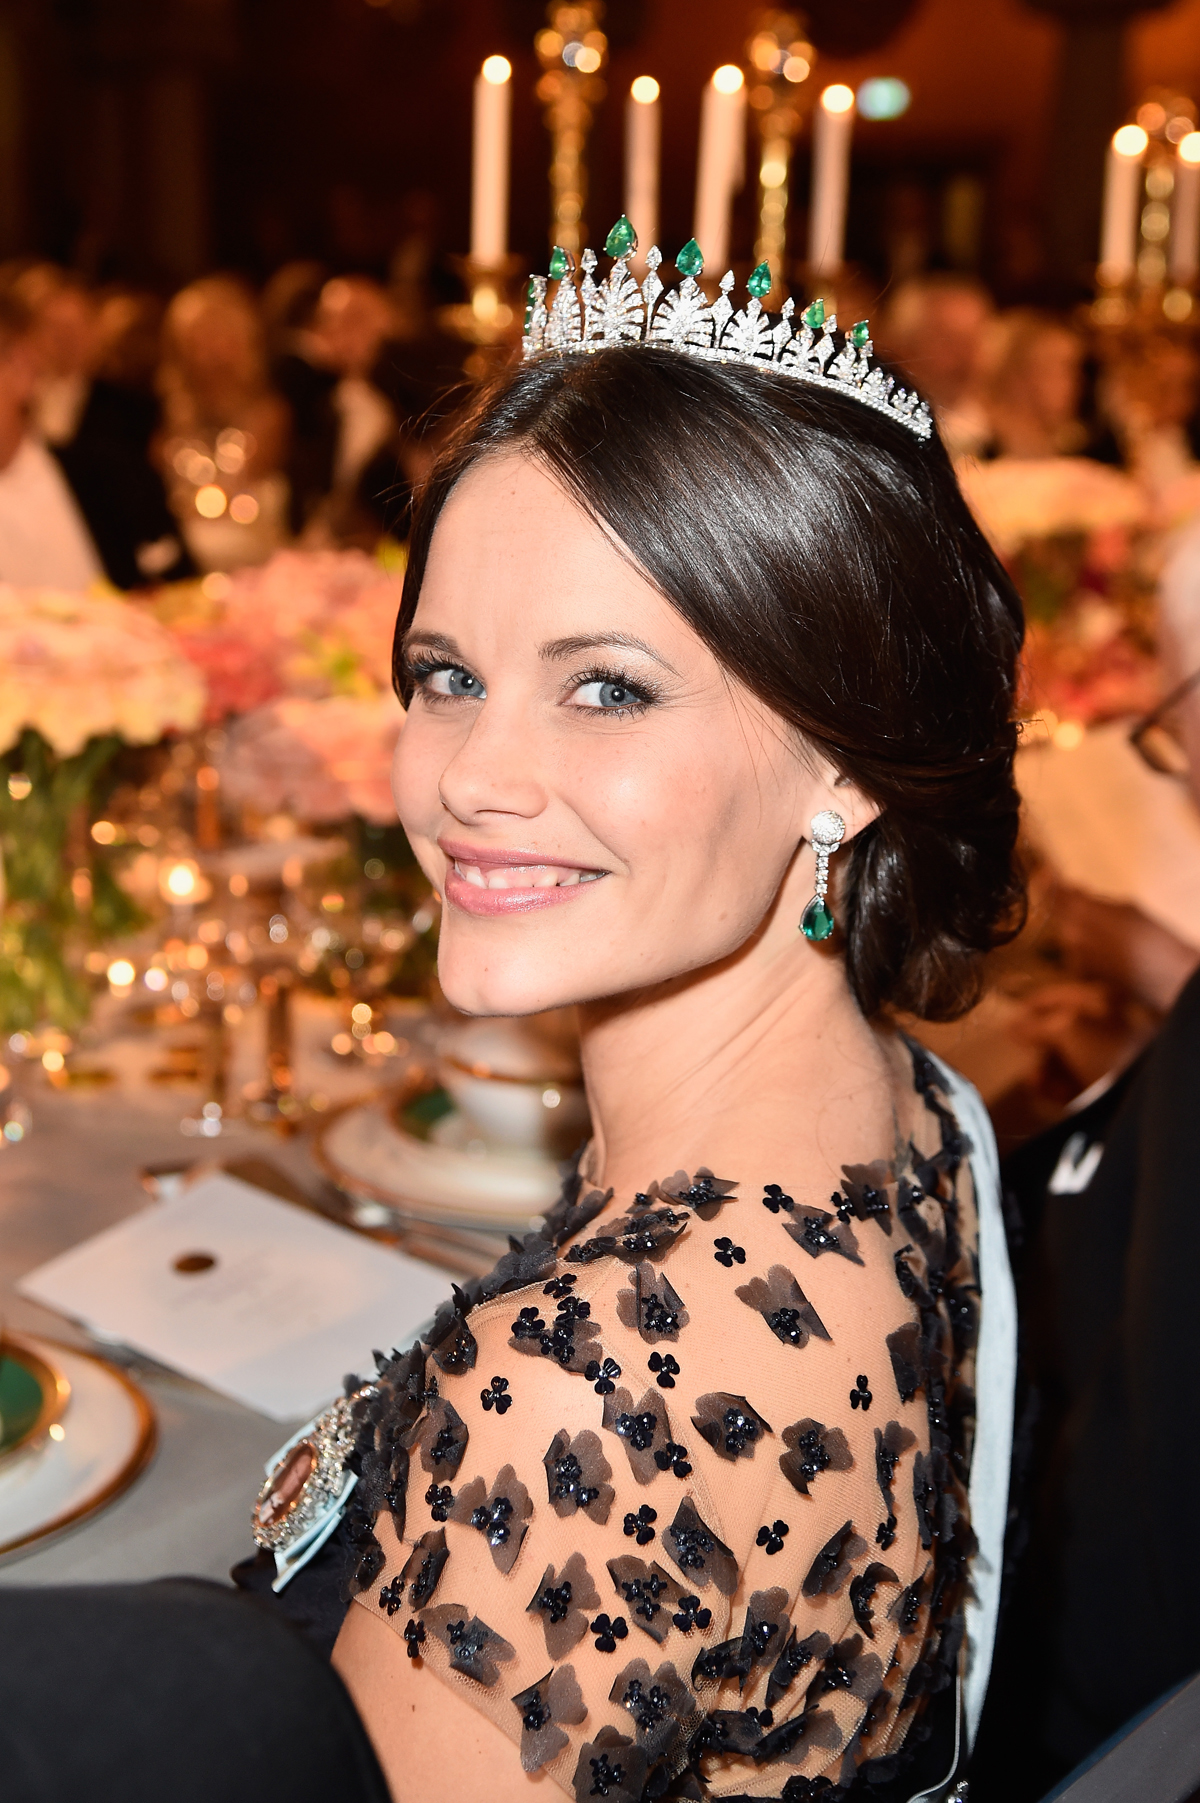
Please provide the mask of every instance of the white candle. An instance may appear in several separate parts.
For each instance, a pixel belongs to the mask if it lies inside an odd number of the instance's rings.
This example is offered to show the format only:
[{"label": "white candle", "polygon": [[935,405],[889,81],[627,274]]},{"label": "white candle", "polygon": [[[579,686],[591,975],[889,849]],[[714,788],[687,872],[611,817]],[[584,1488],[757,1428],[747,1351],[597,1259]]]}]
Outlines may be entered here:
[{"label": "white candle", "polygon": [[851,144],[855,106],[854,90],[842,84],[834,84],[823,91],[814,112],[809,240],[809,280],[820,280],[837,273],[843,262]]},{"label": "white candle", "polygon": [[1171,281],[1178,286],[1190,286],[1200,273],[1200,131],[1194,131],[1187,134],[1178,144],[1172,212],[1169,269]]},{"label": "white candle", "polygon": [[1142,157],[1148,145],[1147,133],[1137,125],[1125,125],[1114,133],[1108,153],[1105,178],[1098,279],[1106,285],[1115,286],[1129,280],[1135,271],[1138,221],[1142,188]]},{"label": "white candle", "polygon": [[729,254],[732,203],[745,178],[745,118],[746,96],[743,72],[735,65],[724,65],[717,69],[703,92],[701,116],[694,231],[708,274],[717,278],[726,271]]},{"label": "white candle", "polygon": [[661,125],[660,86],[653,77],[644,75],[633,80],[626,111],[625,213],[634,227],[638,240],[637,262],[643,266],[646,252],[657,240],[658,226]]},{"label": "white candle", "polygon": [[470,255],[472,261],[486,268],[497,268],[507,256],[512,76],[511,63],[501,55],[487,57],[474,86],[474,124]]}]

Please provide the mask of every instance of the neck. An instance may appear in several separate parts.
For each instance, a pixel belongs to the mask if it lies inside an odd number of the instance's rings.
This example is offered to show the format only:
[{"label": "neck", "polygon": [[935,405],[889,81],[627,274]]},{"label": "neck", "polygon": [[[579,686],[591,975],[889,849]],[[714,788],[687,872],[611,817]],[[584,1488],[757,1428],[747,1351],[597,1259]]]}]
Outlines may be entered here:
[{"label": "neck", "polygon": [[[675,1169],[708,1165],[719,1176],[736,1176],[748,1144],[765,1158],[784,1158],[795,1169],[797,1148],[821,1127],[822,1114],[832,1106],[838,1113],[860,1093],[878,1098],[889,1091],[883,1043],[862,1016],[851,994],[840,957],[809,944],[794,927],[784,940],[768,925],[733,957],[663,987],[580,1009],[583,1064],[594,1134],[584,1168],[587,1181],[615,1189],[618,1204]],[[867,1156],[889,1152],[887,1142]],[[798,1136],[798,1116],[807,1123]]]},{"label": "neck", "polygon": [[15,457],[25,435],[26,421],[24,409],[20,407],[0,407],[0,471],[7,469]]}]

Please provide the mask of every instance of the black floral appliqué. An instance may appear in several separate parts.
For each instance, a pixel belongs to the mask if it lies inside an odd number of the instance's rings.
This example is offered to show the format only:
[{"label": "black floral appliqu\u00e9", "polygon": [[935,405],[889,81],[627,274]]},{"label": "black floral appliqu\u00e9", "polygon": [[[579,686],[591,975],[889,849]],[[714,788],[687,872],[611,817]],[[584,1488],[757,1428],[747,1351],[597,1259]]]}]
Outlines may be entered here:
[{"label": "black floral appliqu\u00e9", "polygon": [[589,1803],[598,1798],[604,1803],[636,1803],[643,1796],[648,1763],[645,1751],[611,1726],[604,1726],[593,1741],[585,1744],[581,1750],[573,1781],[576,1803]]},{"label": "black floral appliqu\u00e9", "polygon": [[829,1637],[820,1630],[799,1641],[794,1627],[778,1653],[769,1680],[766,1695],[767,1705],[773,1708],[778,1699],[787,1692],[799,1674],[816,1659],[823,1659],[831,1644]]},{"label": "black floral appliqu\u00e9", "polygon": [[399,1586],[409,1585],[409,1603],[413,1608],[422,1609],[433,1596],[449,1558],[444,1529],[438,1528],[425,1533],[415,1543],[400,1575]]},{"label": "black floral appliqu\u00e9", "polygon": [[756,1544],[765,1548],[768,1555],[773,1555],[782,1551],[785,1537],[789,1532],[789,1526],[785,1521],[777,1520],[771,1524],[760,1527],[756,1539]]},{"label": "black floral appliqu\u00e9", "polygon": [[698,1398],[692,1424],[719,1456],[731,1461],[743,1456],[752,1458],[758,1439],[772,1432],[770,1425],[752,1406],[745,1397],[723,1392],[712,1392]]},{"label": "black floral appliqu\u00e9", "polygon": [[577,1551],[572,1553],[559,1573],[552,1564],[546,1568],[526,1612],[541,1616],[548,1656],[553,1660],[560,1660],[577,1645],[587,1632],[589,1611],[599,1606],[600,1597],[582,1554]]},{"label": "black floral appliqu\u00e9", "polygon": [[812,1418],[805,1418],[785,1428],[782,1437],[787,1450],[779,1459],[780,1469],[799,1493],[807,1495],[812,1481],[825,1470],[845,1471],[852,1468],[854,1462],[846,1437],[840,1428],[828,1428]]},{"label": "black floral appliqu\u00e9", "polygon": [[670,1630],[672,1615],[681,1593],[676,1581],[657,1563],[648,1564],[632,1555],[625,1555],[608,1562],[607,1568],[616,1590],[624,1599],[635,1625],[659,1644],[665,1640]]},{"label": "black floral appliqu\u00e9", "polygon": [[573,1724],[583,1721],[587,1713],[573,1667],[569,1665],[553,1670],[511,1699],[521,1718],[521,1761],[524,1772],[535,1772],[560,1753],[568,1745],[568,1738],[562,1731],[561,1724]]},{"label": "black floral appliqu\u00e9", "polygon": [[428,1610],[424,1617],[425,1626],[447,1650],[451,1668],[487,1687],[494,1685],[499,1677],[498,1665],[511,1661],[515,1655],[511,1645],[461,1604],[449,1603]]},{"label": "black floral appliqu\u00e9", "polygon": [[676,1613],[671,1618],[674,1626],[683,1632],[690,1633],[695,1627],[702,1631],[708,1628],[712,1619],[712,1610],[702,1606],[699,1597],[693,1594],[684,1594],[679,1597]]},{"label": "black floral appliqu\u00e9", "polygon": [[656,1273],[650,1262],[642,1261],[634,1269],[632,1286],[621,1290],[616,1299],[618,1318],[627,1327],[638,1332],[644,1341],[653,1344],[660,1340],[677,1340],[681,1329],[687,1325],[689,1317],[682,1299],[664,1273]]},{"label": "black floral appliqu\u00e9", "polygon": [[482,1477],[475,1478],[459,1492],[450,1519],[469,1525],[483,1535],[497,1569],[506,1574],[512,1569],[525,1536],[532,1506],[528,1493],[511,1465],[504,1465],[489,1492]]},{"label": "black floral appliqu\u00e9", "polygon": [[764,1186],[764,1193],[761,1204],[772,1213],[777,1214],[782,1210],[789,1213],[794,1210],[794,1199],[783,1191],[780,1185],[772,1183]]},{"label": "black floral appliqu\u00e9", "polygon": [[503,1416],[512,1405],[513,1398],[509,1393],[509,1381],[501,1376],[492,1376],[490,1389],[481,1392],[481,1402],[484,1410],[489,1411],[494,1407],[498,1416]]},{"label": "black floral appliqu\u00e9", "polygon": [[408,1657],[414,1661],[420,1659],[422,1647],[426,1639],[426,1629],[422,1623],[410,1619],[406,1625],[403,1632]]},{"label": "black floral appliqu\u00e9", "polygon": [[590,1632],[596,1637],[595,1644],[597,1650],[606,1653],[615,1652],[617,1640],[624,1639],[628,1633],[628,1624],[624,1616],[619,1615],[611,1619],[607,1613],[600,1613],[590,1624]]},{"label": "black floral appliqu\u00e9", "polygon": [[802,1585],[803,1594],[808,1597],[824,1594],[836,1595],[845,1584],[851,1565],[866,1549],[866,1542],[856,1533],[852,1521],[847,1521],[826,1543],[816,1555]]},{"label": "black floral appliqu\u00e9", "polygon": [[389,1583],[380,1587],[378,1594],[378,1603],[380,1608],[386,1610],[390,1619],[403,1605],[403,1579],[394,1577]]},{"label": "black floral appliqu\u00e9", "polygon": [[717,1262],[726,1268],[732,1268],[734,1263],[744,1264],[746,1260],[746,1254],[744,1248],[737,1246],[729,1237],[721,1237],[714,1241],[714,1257]]},{"label": "black floral appliqu\u00e9", "polygon": [[606,1357],[601,1361],[592,1359],[585,1368],[585,1377],[593,1383],[594,1390],[597,1395],[604,1396],[612,1394],[617,1386],[615,1381],[623,1374],[620,1365],[612,1357]]},{"label": "black floral appliqu\u00e9", "polygon": [[803,1349],[813,1337],[829,1341],[830,1335],[789,1269],[781,1263],[771,1266],[766,1279],[757,1276],[735,1290],[735,1296],[762,1315],[771,1332],[784,1344]]},{"label": "black floral appliqu\u00e9", "polygon": [[737,1199],[731,1194],[737,1186],[736,1181],[718,1179],[705,1167],[699,1167],[692,1178],[680,1170],[661,1182],[650,1185],[650,1196],[693,1209],[700,1218],[707,1221],[713,1218],[724,1204]]},{"label": "black floral appliqu\u00e9", "polygon": [[852,1409],[861,1408],[865,1414],[874,1399],[868,1385],[868,1376],[861,1373],[856,1379],[855,1388],[850,1392],[849,1399]]},{"label": "black floral appliqu\u00e9", "polygon": [[648,1505],[643,1503],[636,1512],[627,1512],[624,1517],[623,1530],[626,1537],[635,1537],[639,1546],[651,1543],[656,1537],[656,1530],[652,1524],[657,1520],[657,1511]]},{"label": "black floral appliqu\u00e9", "polygon": [[855,1621],[869,1639],[874,1639],[874,1611],[871,1605],[877,1588],[882,1582],[899,1583],[898,1577],[891,1569],[879,1562],[872,1562],[865,1571],[850,1582],[849,1596]]},{"label": "black floral appliqu\u00e9", "polygon": [[821,1210],[806,1210],[799,1220],[784,1222],[785,1232],[814,1259],[826,1253],[835,1253],[860,1266],[863,1262],[858,1252],[856,1239],[849,1225],[838,1222],[835,1215]]},{"label": "black floral appliqu\u00e9", "polygon": [[658,1389],[648,1388],[636,1405],[627,1389],[620,1388],[604,1398],[602,1427],[617,1436],[624,1448],[634,1477],[639,1484],[646,1485],[654,1480],[660,1468],[655,1461],[655,1451],[661,1449],[670,1437],[665,1396]]},{"label": "black floral appliqu\u00e9", "polygon": [[672,1522],[663,1534],[663,1545],[668,1555],[697,1590],[704,1590],[711,1581],[723,1595],[732,1596],[737,1586],[737,1565],[731,1550],[701,1518],[690,1498],[684,1496]]},{"label": "black floral appliqu\u00e9", "polygon": [[675,1388],[675,1379],[680,1373],[681,1367],[671,1354],[661,1355],[655,1351],[648,1361],[648,1369],[656,1375],[656,1381],[659,1387],[666,1389]]},{"label": "black floral appliqu\u00e9", "polygon": [[467,1448],[469,1437],[467,1426],[451,1403],[436,1395],[430,1402],[419,1429],[420,1463],[426,1472],[443,1479],[455,1477]]},{"label": "black floral appliqu\u00e9", "polygon": [[581,1510],[601,1525],[607,1521],[615,1493],[609,1480],[612,1474],[598,1435],[588,1428],[572,1438],[564,1428],[556,1434],[543,1459],[547,1476],[548,1498],[558,1516],[565,1517]]},{"label": "black floral appliqu\u00e9", "polygon": [[430,1507],[432,1519],[437,1522],[445,1522],[449,1517],[456,1501],[449,1485],[440,1486],[435,1482],[427,1488],[424,1499]]}]

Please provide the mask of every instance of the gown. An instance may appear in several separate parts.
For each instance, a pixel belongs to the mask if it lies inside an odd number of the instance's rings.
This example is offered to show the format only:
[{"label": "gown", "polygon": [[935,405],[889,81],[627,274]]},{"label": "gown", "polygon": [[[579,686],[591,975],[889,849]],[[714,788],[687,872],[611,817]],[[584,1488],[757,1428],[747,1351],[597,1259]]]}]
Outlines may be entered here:
[{"label": "gown", "polygon": [[[957,1745],[976,1538],[971,1519],[976,1354],[980,1323],[980,1230],[970,1143],[951,1104],[948,1074],[913,1043],[914,1117],[890,1159],[842,1167],[839,1186],[819,1208],[771,1181],[752,1189],[705,1169],[662,1177],[627,1201],[585,1186],[576,1167],[542,1230],[517,1242],[487,1277],[456,1287],[422,1342],[379,1361],[376,1376],[340,1405],[354,1484],[339,1532],[351,1549],[350,1598],[402,1638],[408,1655],[469,1698],[513,1743],[513,1757],[580,1803],[675,1797],[783,1797],[788,1803],[853,1794],[913,1795],[904,1778],[939,1719]],[[989,1521],[1003,1523],[1008,1451],[990,1451]]]}]

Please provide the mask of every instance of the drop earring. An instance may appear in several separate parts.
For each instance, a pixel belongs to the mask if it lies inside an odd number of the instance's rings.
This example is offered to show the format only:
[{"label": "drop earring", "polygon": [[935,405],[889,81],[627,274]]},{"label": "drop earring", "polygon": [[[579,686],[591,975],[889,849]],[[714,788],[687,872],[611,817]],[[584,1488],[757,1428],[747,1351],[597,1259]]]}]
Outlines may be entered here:
[{"label": "drop earring", "polygon": [[842,817],[832,810],[822,810],[814,816],[810,824],[810,836],[816,857],[815,892],[804,911],[800,925],[803,933],[811,941],[817,942],[826,940],[833,931],[835,923],[832,913],[826,904],[830,855],[840,846],[845,833],[845,823]]}]

